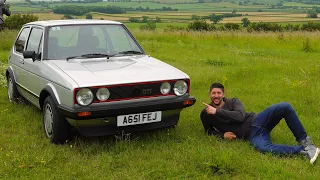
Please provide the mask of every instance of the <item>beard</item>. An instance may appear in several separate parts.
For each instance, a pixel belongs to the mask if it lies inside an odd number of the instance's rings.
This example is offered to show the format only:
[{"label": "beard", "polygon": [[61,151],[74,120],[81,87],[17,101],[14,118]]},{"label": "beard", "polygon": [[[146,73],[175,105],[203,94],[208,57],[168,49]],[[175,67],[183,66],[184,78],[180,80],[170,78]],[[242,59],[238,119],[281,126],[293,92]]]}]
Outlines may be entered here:
[{"label": "beard", "polygon": [[223,98],[216,98],[212,99],[212,102],[214,106],[220,106],[222,104],[223,100]]}]

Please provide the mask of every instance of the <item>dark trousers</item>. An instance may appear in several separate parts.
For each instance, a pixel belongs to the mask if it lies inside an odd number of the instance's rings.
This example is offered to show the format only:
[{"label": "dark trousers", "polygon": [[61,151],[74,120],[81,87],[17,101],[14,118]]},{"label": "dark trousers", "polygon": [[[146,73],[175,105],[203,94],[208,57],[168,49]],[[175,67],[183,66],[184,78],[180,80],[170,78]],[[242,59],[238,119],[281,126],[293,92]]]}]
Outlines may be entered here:
[{"label": "dark trousers", "polygon": [[270,134],[273,128],[279,123],[281,119],[285,119],[287,125],[295,137],[297,142],[299,142],[307,137],[307,135],[295,111],[290,104],[284,102],[282,103],[276,104],[269,107],[260,113],[254,121],[252,125],[250,136],[250,144],[256,149],[263,152],[268,152],[284,154],[289,154],[298,153],[305,148],[302,146],[291,146],[287,145],[273,144],[270,137]]}]

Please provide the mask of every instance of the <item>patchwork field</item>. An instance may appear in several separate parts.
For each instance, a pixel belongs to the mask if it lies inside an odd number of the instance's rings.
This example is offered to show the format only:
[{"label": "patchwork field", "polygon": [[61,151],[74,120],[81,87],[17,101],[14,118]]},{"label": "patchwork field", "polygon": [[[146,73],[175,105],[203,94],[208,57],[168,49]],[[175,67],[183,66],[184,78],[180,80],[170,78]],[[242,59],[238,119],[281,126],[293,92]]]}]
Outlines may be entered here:
[{"label": "patchwork field", "polygon": [[[179,11],[144,12],[133,11],[129,11],[125,14],[113,14],[93,13],[93,19],[106,19],[124,22],[128,22],[129,17],[138,17],[147,16],[151,18],[160,17],[163,22],[186,23],[192,22],[191,17],[194,14],[200,16],[204,16],[212,14],[231,13],[234,9],[239,14],[248,15],[246,16],[252,22],[275,22],[279,23],[284,22],[296,22],[319,21],[319,18],[307,18],[307,11],[313,7],[312,5],[293,2],[284,2],[282,7],[288,7],[286,8],[271,7],[278,1],[259,1],[259,3],[264,3],[264,5],[241,5],[237,2],[233,3],[229,2],[191,3],[196,1],[182,1],[179,0],[170,2],[168,1],[146,2],[135,1],[129,2],[108,2],[86,3],[50,3],[48,8],[53,8],[56,6],[75,5],[82,6],[117,6],[125,8],[138,8],[138,7],[154,9],[160,9],[163,7],[170,7],[174,9],[178,9]],[[21,13],[32,12],[39,16],[40,20],[47,19],[61,19],[62,15],[55,15],[46,11],[51,10],[44,7],[31,5],[27,6],[16,5],[13,3],[11,8],[14,13],[23,12]],[[242,17],[233,17],[225,19],[219,23],[225,23],[229,22],[236,23],[241,23]],[[85,15],[81,16],[73,16],[77,18],[85,18]]]}]

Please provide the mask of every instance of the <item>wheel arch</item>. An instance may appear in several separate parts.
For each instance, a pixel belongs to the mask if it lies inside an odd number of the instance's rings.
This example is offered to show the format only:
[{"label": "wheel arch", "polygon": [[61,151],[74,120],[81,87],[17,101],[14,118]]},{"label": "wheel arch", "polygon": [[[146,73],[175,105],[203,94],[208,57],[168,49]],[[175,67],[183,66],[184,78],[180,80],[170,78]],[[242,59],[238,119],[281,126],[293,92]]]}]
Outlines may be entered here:
[{"label": "wheel arch", "polygon": [[41,109],[42,110],[43,110],[43,106],[45,99],[49,96],[51,96],[53,99],[56,106],[57,106],[61,103],[60,102],[59,96],[56,90],[52,84],[47,84],[41,91],[39,98],[39,105]]},{"label": "wheel arch", "polygon": [[7,81],[10,74],[13,79],[15,83],[16,81],[15,76],[13,70],[11,66],[7,68],[6,71],[6,80],[7,78]]}]

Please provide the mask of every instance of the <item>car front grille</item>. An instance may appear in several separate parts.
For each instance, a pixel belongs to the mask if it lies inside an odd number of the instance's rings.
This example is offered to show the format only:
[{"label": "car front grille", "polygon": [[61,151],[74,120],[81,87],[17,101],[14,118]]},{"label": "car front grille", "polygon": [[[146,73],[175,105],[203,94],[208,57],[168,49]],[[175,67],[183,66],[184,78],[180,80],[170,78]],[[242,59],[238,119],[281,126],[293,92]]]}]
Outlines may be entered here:
[{"label": "car front grille", "polygon": [[[108,100],[105,101],[112,101],[127,100],[132,99],[145,98],[163,96],[174,95],[172,88],[173,88],[174,84],[177,81],[162,81],[158,82],[149,82],[130,84],[122,84],[120,85],[104,86],[109,89],[110,93],[110,96]],[[171,90],[168,94],[164,95],[160,92],[160,87],[163,82],[169,82],[171,85]],[[95,94],[98,89],[97,87],[96,89],[92,89],[93,93]],[[99,102],[99,101],[95,96],[94,102]]]}]

